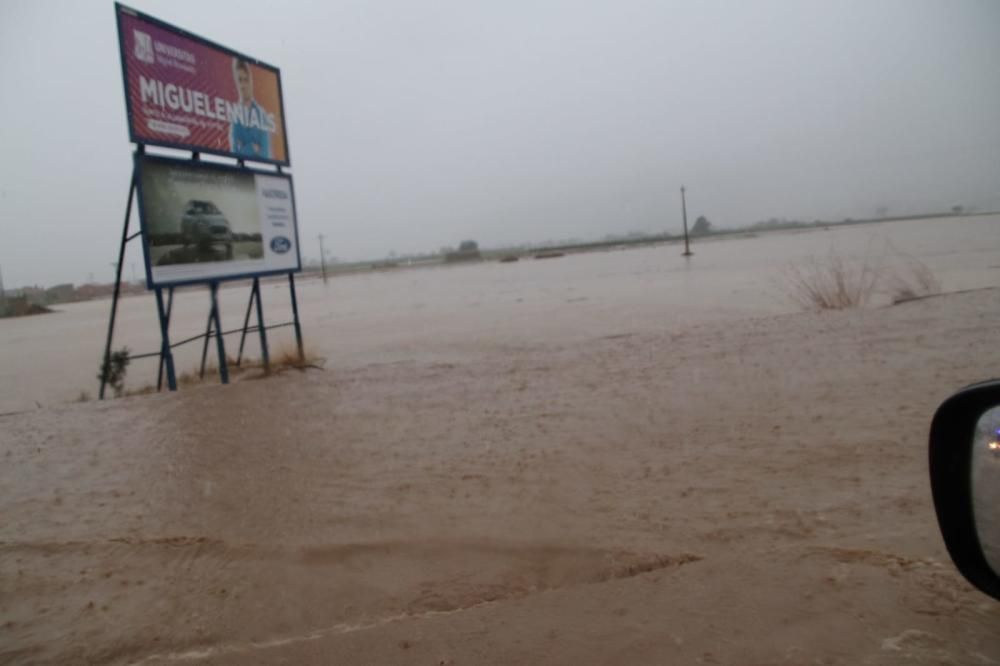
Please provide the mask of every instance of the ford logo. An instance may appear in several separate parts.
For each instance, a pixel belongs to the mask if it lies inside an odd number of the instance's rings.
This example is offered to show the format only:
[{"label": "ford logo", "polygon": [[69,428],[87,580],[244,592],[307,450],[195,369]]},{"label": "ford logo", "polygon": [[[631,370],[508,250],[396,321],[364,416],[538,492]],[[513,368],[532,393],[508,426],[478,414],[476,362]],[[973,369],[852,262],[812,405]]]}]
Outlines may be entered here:
[{"label": "ford logo", "polygon": [[288,238],[281,236],[276,236],[270,240],[270,247],[272,251],[278,254],[283,254],[287,252],[291,249],[291,242]]}]

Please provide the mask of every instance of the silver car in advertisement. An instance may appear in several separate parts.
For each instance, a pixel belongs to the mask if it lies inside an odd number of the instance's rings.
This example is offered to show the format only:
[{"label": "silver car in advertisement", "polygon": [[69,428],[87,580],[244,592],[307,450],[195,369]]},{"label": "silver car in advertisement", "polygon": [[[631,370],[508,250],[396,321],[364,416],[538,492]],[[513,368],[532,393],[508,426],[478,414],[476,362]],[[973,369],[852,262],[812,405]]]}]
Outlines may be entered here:
[{"label": "silver car in advertisement", "polygon": [[225,245],[227,258],[232,256],[233,236],[229,222],[221,211],[211,201],[197,200],[191,200],[186,204],[181,222],[181,232],[184,244],[204,247],[214,245]]}]

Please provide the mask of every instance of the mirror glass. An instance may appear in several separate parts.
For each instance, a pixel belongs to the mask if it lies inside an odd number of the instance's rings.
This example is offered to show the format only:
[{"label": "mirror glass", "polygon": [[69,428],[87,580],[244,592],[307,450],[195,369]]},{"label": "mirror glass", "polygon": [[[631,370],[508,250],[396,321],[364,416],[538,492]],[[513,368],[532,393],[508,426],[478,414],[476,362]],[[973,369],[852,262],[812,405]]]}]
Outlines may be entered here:
[{"label": "mirror glass", "polygon": [[983,414],[977,424],[971,460],[972,490],[974,518],[980,542],[983,548],[985,557],[993,571],[1000,573],[1000,407],[994,407]]}]

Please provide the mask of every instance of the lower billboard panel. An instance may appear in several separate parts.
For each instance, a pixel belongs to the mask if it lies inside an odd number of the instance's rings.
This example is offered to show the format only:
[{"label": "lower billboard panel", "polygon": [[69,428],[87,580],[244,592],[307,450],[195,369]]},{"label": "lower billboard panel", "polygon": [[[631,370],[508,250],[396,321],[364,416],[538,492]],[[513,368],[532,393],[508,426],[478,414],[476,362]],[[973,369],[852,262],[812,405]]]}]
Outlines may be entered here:
[{"label": "lower billboard panel", "polygon": [[147,287],[152,287],[232,279],[299,271],[301,267],[291,176],[209,163],[137,155],[139,206],[147,270]]}]

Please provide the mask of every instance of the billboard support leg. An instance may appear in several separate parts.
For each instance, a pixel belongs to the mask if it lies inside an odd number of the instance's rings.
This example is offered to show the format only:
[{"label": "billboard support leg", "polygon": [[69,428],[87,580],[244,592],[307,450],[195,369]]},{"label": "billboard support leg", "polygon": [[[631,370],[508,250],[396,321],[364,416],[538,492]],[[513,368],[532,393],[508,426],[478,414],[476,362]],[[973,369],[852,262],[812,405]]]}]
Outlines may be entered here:
[{"label": "billboard support leg", "polygon": [[223,332],[221,325],[221,320],[219,311],[217,294],[218,292],[218,282],[211,282],[212,309],[212,317],[214,322],[221,384],[229,384],[228,371]]},{"label": "billboard support leg", "polygon": [[122,271],[124,258],[128,236],[130,217],[136,185],[136,178],[134,168],[130,182],[118,261],[116,267],[116,276],[105,348],[101,369],[101,379],[99,393],[99,400],[104,399],[108,377],[107,372],[110,366],[111,347],[119,297]]},{"label": "billboard support leg", "polygon": [[[175,392],[177,388],[175,371],[170,343],[168,330],[169,326],[169,308],[165,311],[163,302],[162,289],[158,287],[155,291],[158,315],[161,331],[161,350],[160,355],[161,363],[165,363],[168,389]],[[172,306],[172,288],[170,298]]]},{"label": "billboard support leg", "polygon": [[212,292],[212,307],[210,308],[206,324],[206,329],[203,338],[203,347],[199,375],[200,380],[204,378],[206,367],[208,347],[212,336],[212,327],[214,316],[214,311],[215,295],[213,290]]},{"label": "billboard support leg", "polygon": [[297,302],[294,274],[290,272],[288,275],[294,324],[294,328],[299,356],[300,362],[304,364],[305,360],[303,342]]},{"label": "billboard support leg", "polygon": [[238,353],[236,361],[236,365],[238,368],[241,364],[250,316],[255,300],[255,294],[259,286],[258,278],[254,278],[253,285],[248,303],[241,335]]},{"label": "billboard support leg", "polygon": [[256,306],[258,330],[259,331],[262,357],[265,374],[269,374],[270,370],[269,353],[266,330],[264,323],[261,298],[261,292],[258,278],[254,278],[254,292]]},{"label": "billboard support leg", "polygon": [[[165,318],[165,328],[168,329],[172,310],[172,305],[174,293],[174,287],[169,287]],[[165,354],[161,352],[159,363],[157,385],[157,393],[162,390],[163,377],[165,358]],[[170,351],[168,346],[167,351]]]}]

